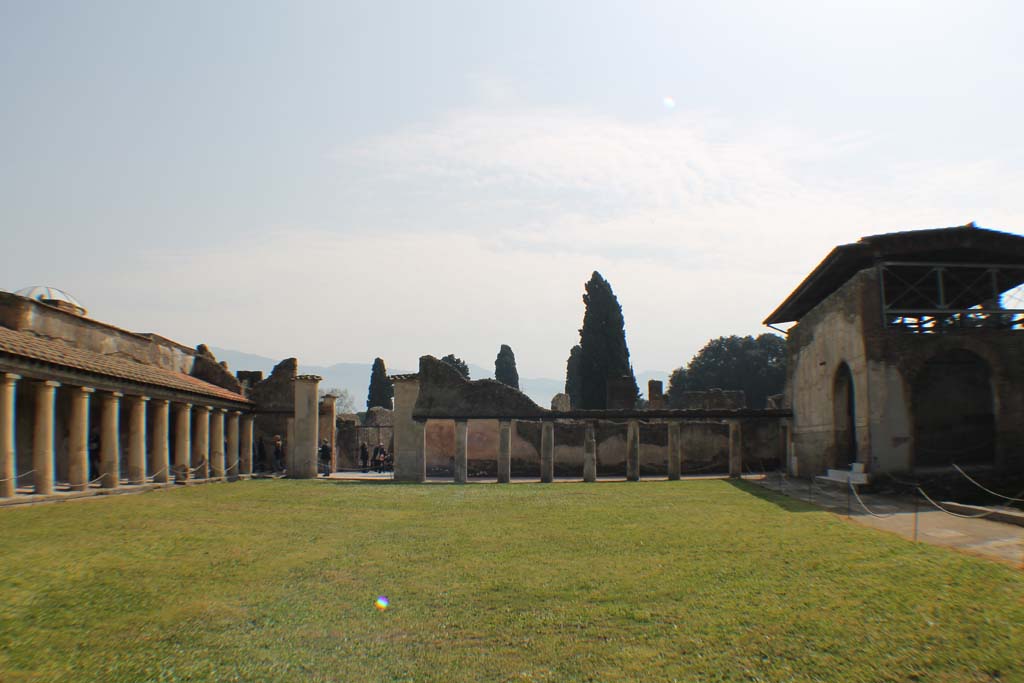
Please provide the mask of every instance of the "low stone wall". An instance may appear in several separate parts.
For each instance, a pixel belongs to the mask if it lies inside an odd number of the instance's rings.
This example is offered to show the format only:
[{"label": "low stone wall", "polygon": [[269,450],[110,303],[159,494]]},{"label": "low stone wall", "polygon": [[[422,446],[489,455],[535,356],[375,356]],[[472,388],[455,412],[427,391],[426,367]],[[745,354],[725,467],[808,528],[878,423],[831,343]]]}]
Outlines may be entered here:
[{"label": "low stone wall", "polygon": [[[681,422],[680,434],[683,447],[682,474],[723,474],[728,472],[729,425],[721,420]],[[740,419],[744,471],[756,472],[777,467],[782,461],[784,452],[783,433],[778,420]],[[468,431],[468,476],[496,476],[499,427],[499,420],[470,420]],[[555,444],[555,475],[561,477],[583,477],[585,423],[580,421],[557,421],[554,426]],[[426,476],[452,477],[455,458],[455,422],[451,420],[430,420],[426,428]],[[512,437],[511,472],[514,477],[540,477],[541,422],[515,421]],[[595,436],[597,443],[597,472],[603,476],[625,475],[626,470],[626,445],[627,425],[622,422],[598,421]],[[640,473],[645,476],[668,475],[668,423],[640,422]]]}]

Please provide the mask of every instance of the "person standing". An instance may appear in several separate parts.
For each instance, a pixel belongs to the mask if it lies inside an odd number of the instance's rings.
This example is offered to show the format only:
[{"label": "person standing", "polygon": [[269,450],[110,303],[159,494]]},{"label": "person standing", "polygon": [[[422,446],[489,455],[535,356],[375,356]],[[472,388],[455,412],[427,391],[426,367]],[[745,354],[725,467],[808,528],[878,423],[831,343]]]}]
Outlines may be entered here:
[{"label": "person standing", "polygon": [[285,470],[285,456],[283,444],[280,435],[275,435],[273,446],[274,472],[280,472]]},{"label": "person standing", "polygon": [[322,439],[318,454],[319,458],[321,471],[324,475],[329,477],[331,473],[331,449],[327,439]]},{"label": "person standing", "polygon": [[369,453],[367,445],[364,441],[363,443],[362,441],[360,449],[360,463],[364,473],[368,470],[367,469],[369,458]]}]

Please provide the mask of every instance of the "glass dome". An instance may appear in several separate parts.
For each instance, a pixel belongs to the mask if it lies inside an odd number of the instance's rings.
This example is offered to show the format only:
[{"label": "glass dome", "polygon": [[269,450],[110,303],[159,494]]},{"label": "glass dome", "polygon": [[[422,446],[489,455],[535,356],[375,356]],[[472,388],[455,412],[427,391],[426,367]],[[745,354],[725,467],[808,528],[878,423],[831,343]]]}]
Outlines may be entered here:
[{"label": "glass dome", "polygon": [[40,301],[57,307],[66,310],[70,310],[84,316],[86,310],[82,304],[73,296],[62,290],[56,288],[45,286],[34,286],[17,290],[15,294]]}]

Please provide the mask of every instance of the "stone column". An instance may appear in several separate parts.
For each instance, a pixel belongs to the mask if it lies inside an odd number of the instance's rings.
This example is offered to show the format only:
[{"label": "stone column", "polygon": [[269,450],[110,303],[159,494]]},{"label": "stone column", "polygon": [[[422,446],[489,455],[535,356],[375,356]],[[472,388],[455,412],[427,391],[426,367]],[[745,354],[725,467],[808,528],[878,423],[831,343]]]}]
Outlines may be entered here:
[{"label": "stone column", "polygon": [[61,383],[53,381],[43,381],[36,384],[36,397],[33,445],[34,490],[36,494],[51,495],[54,491],[54,472],[55,468],[54,447],[55,391]]},{"label": "stone column", "polygon": [[422,482],[425,480],[425,423],[413,421],[413,410],[419,394],[419,383],[416,376],[403,376],[394,380],[394,410],[393,414],[394,454],[394,481]]},{"label": "stone column", "polygon": [[509,420],[500,420],[499,425],[497,463],[497,479],[498,483],[510,483],[511,448],[513,423]]},{"label": "stone column", "polygon": [[681,473],[681,424],[675,420],[668,423],[668,480],[679,480]]},{"label": "stone column", "polygon": [[210,414],[212,410],[211,406],[196,406],[195,421],[195,430],[193,448],[193,466],[195,478],[205,480],[210,478]]},{"label": "stone column", "polygon": [[588,420],[585,426],[585,431],[583,453],[583,478],[584,482],[595,482],[597,475],[597,465],[596,430],[595,423]]},{"label": "stone column", "polygon": [[155,483],[165,483],[169,481],[170,460],[169,455],[169,400],[156,400],[153,404],[152,445],[149,470]]},{"label": "stone column", "polygon": [[626,477],[628,481],[638,481],[640,477],[639,461],[640,456],[639,422],[636,420],[629,420],[627,428],[626,453]]},{"label": "stone column", "polygon": [[15,458],[15,426],[16,422],[15,409],[16,404],[15,399],[16,385],[21,376],[10,373],[0,373],[0,497],[10,497],[15,495],[16,489]]},{"label": "stone column", "polygon": [[231,411],[227,417],[227,425],[226,444],[227,450],[225,455],[226,461],[226,476],[229,481],[234,481],[238,479],[239,473],[239,421],[240,411]]},{"label": "stone column", "polygon": [[542,421],[541,446],[541,483],[549,483],[553,481],[554,471],[554,423],[550,421]]},{"label": "stone column", "polygon": [[241,418],[240,443],[240,475],[248,476],[252,474],[253,468],[253,428],[254,418],[252,414],[243,414]]},{"label": "stone column", "polygon": [[101,420],[101,488],[118,488],[120,484],[120,443],[119,422],[120,400],[123,394],[116,392],[103,393]]},{"label": "stone column", "polygon": [[337,409],[336,411],[337,396],[328,393],[323,399],[323,404],[322,409],[326,414],[326,423],[319,436],[321,440],[326,439],[330,447],[329,469],[331,474],[337,470],[336,425]]},{"label": "stone column", "polygon": [[288,444],[290,452],[288,455],[290,462],[287,473],[289,478],[300,478],[305,479],[317,477],[318,387],[321,377],[314,375],[300,375],[295,378],[294,407],[294,444]]},{"label": "stone column", "polygon": [[225,409],[219,408],[214,408],[211,413],[210,430],[210,453],[211,475],[213,479],[223,480],[225,476]]},{"label": "stone column", "polygon": [[89,458],[88,447],[89,427],[88,420],[89,398],[90,394],[95,393],[93,389],[85,387],[69,387],[71,401],[70,405],[69,436],[68,446],[69,454],[68,480],[72,491],[83,491],[88,488],[89,478]]},{"label": "stone column", "polygon": [[291,472],[293,468],[293,455],[295,451],[295,420],[293,416],[286,419],[286,428],[283,445],[284,453],[284,467],[286,471]]},{"label": "stone column", "polygon": [[174,470],[176,483],[185,483],[190,479],[191,459],[191,404],[176,404]]},{"label": "stone column", "polygon": [[146,403],[149,397],[137,396],[129,396],[126,400],[129,406],[128,478],[130,484],[143,484],[146,480],[146,455],[145,451],[146,433]]},{"label": "stone column", "polygon": [[738,478],[742,476],[742,435],[741,426],[738,420],[728,419],[729,431],[729,474],[730,478]]},{"label": "stone column", "polygon": [[462,484],[467,482],[468,456],[468,420],[457,420],[455,423],[455,447],[454,470],[454,482]]}]

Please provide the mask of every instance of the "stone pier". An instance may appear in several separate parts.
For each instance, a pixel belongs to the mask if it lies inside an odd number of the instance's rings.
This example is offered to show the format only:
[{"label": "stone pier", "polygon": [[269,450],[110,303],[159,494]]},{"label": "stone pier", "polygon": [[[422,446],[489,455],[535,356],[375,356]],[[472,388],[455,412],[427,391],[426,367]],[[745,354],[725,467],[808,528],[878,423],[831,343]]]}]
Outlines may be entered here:
[{"label": "stone pier", "polygon": [[413,421],[413,412],[419,393],[419,383],[417,375],[400,375],[392,377],[394,389],[393,436],[394,440],[394,480],[408,482],[424,482],[426,477],[425,442],[425,423]]},{"label": "stone pier", "polygon": [[15,393],[17,383],[21,376],[11,373],[2,373],[0,377],[0,497],[10,497],[15,495],[16,487],[15,460]]},{"label": "stone pier", "polygon": [[195,437],[193,445],[193,459],[196,479],[205,480],[210,478],[210,415],[212,408],[208,406],[197,406],[195,416]]},{"label": "stone pier", "polygon": [[54,493],[54,473],[55,469],[54,446],[54,428],[55,392],[60,383],[53,381],[45,381],[37,384],[36,389],[36,408],[33,445],[34,490],[36,494],[48,495]]},{"label": "stone pier", "polygon": [[68,437],[68,480],[72,491],[83,491],[88,488],[89,478],[89,461],[88,446],[89,426],[88,421],[89,397],[95,390],[85,387],[70,387],[70,413]]},{"label": "stone pier", "polygon": [[152,443],[150,457],[149,470],[154,482],[165,483],[169,482],[170,465],[169,442],[169,408],[170,404],[168,400],[163,399],[153,401]]},{"label": "stone pier", "polygon": [[627,428],[626,453],[626,477],[628,481],[638,481],[640,478],[640,453],[639,422],[636,420],[629,420]]},{"label": "stone pier", "polygon": [[226,458],[225,475],[229,481],[236,481],[239,477],[239,411],[232,411],[227,415],[226,440],[226,447],[225,460]]},{"label": "stone pier", "polygon": [[174,471],[176,483],[186,483],[191,477],[191,404],[176,404]]},{"label": "stone pier", "polygon": [[130,396],[126,399],[129,409],[128,466],[128,481],[132,484],[143,484],[146,480],[146,455],[145,451],[146,439],[146,402],[150,399],[142,396]]},{"label": "stone pier", "polygon": [[467,479],[468,459],[468,420],[456,420],[455,439],[454,478],[455,483],[466,483]]},{"label": "stone pier", "polygon": [[550,421],[542,421],[541,444],[541,483],[552,483],[554,476],[554,423]]},{"label": "stone pier", "polygon": [[253,469],[254,418],[252,414],[244,414],[241,416],[240,439],[240,475],[245,476],[252,475]]},{"label": "stone pier", "polygon": [[103,394],[102,400],[101,423],[101,436],[100,440],[101,450],[101,487],[110,489],[118,488],[120,484],[120,445],[119,422],[120,398],[124,395],[119,392],[109,392]]},{"label": "stone pier", "polygon": [[583,456],[583,478],[584,482],[595,482],[597,477],[597,453],[596,432],[595,423],[592,421],[587,421],[585,429]]},{"label": "stone pier", "polygon": [[672,421],[668,425],[668,480],[679,480],[681,475],[681,451],[682,447],[681,432],[681,423]]},{"label": "stone pier", "polygon": [[210,464],[211,470],[210,477],[219,480],[225,479],[225,410],[221,408],[215,408],[211,410],[210,421]]},{"label": "stone pier", "polygon": [[738,478],[742,476],[742,434],[740,422],[736,420],[728,420],[729,430],[729,476],[732,478]]},{"label": "stone pier", "polygon": [[502,419],[499,423],[499,430],[497,460],[497,479],[498,483],[510,483],[510,478],[511,461],[512,431],[513,425],[512,421]]},{"label": "stone pier", "polygon": [[294,442],[288,444],[290,464],[288,470],[288,478],[306,479],[318,477],[317,461],[319,410],[318,388],[321,377],[314,375],[300,375],[295,378],[294,421],[291,426]]}]

